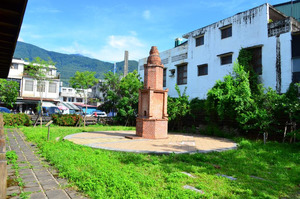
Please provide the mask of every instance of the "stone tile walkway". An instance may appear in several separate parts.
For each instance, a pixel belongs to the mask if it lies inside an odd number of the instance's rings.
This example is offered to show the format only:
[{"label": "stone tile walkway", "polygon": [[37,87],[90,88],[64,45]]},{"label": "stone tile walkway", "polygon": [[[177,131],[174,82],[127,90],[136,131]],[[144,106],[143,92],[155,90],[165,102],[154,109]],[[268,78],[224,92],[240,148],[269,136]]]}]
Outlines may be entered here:
[{"label": "stone tile walkway", "polygon": [[221,151],[228,150],[236,148],[236,143],[230,140],[223,138],[210,137],[206,136],[191,134],[173,134],[169,133],[167,139],[132,139],[128,139],[124,136],[134,136],[136,131],[106,131],[104,132],[88,132],[80,133],[69,135],[64,138],[77,144],[98,148],[116,151],[132,152],[139,153],[156,153],[160,154],[177,153],[205,153],[215,151]]},{"label": "stone tile walkway", "polygon": [[[7,136],[9,140],[6,143],[7,151],[14,150],[18,156],[19,174],[25,184],[23,188],[23,192],[27,192],[30,199],[73,199],[86,198],[72,189],[67,187],[67,181],[63,179],[54,176],[58,176],[58,172],[44,161],[36,154],[37,148],[32,144],[26,141],[23,134],[17,129],[7,129]],[[21,190],[17,183],[12,182],[10,179],[8,182],[7,194],[9,199],[20,198]],[[13,169],[11,165],[8,165],[8,173],[9,179],[14,178],[15,174],[15,169]]]}]

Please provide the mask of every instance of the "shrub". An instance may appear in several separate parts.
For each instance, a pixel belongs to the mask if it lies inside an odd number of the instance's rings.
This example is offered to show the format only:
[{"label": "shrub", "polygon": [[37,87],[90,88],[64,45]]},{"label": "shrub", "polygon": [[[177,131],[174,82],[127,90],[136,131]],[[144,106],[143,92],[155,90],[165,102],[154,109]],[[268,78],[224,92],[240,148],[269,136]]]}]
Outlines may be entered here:
[{"label": "shrub", "polygon": [[53,122],[54,120],[54,124],[56,124],[60,126],[75,126],[78,122],[78,120],[81,124],[82,120],[82,117],[80,115],[74,114],[64,114],[66,115],[53,114],[52,117]]},{"label": "shrub", "polygon": [[29,117],[29,116],[23,113],[14,114],[10,113],[3,113],[4,122],[4,126],[29,126],[33,123],[32,122]]}]

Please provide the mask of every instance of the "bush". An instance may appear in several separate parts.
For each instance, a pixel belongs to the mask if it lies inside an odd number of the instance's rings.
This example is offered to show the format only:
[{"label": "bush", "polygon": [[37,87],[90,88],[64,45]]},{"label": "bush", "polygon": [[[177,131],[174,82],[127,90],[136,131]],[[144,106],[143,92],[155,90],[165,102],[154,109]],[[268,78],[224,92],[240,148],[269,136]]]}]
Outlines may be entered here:
[{"label": "bush", "polygon": [[54,122],[54,124],[56,124],[60,126],[75,126],[78,122],[78,120],[81,124],[82,120],[82,117],[80,115],[74,114],[68,114],[64,115],[54,114],[53,116],[52,114],[52,119]]},{"label": "bush", "polygon": [[3,113],[4,125],[5,126],[28,126],[32,125],[32,121],[31,121],[29,116],[23,113],[14,114],[10,113]]}]

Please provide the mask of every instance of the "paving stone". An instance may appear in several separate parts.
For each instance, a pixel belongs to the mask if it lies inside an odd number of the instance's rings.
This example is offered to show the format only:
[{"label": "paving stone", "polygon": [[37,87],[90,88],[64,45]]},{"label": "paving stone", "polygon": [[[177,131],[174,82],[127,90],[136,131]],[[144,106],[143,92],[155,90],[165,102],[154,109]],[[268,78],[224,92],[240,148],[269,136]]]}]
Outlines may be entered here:
[{"label": "paving stone", "polygon": [[41,177],[37,179],[41,182],[45,182],[54,181],[55,182],[52,176],[44,176],[46,177]]},{"label": "paving stone", "polygon": [[196,178],[196,177],[189,173],[185,172],[180,172],[192,178]]},{"label": "paving stone", "polygon": [[21,192],[19,186],[10,186],[12,187],[8,187],[7,190],[7,195],[11,195],[15,193],[18,194]]},{"label": "paving stone", "polygon": [[199,193],[204,194],[204,192],[203,191],[191,186],[187,185],[183,186],[184,189],[188,189]]},{"label": "paving stone", "polygon": [[30,199],[46,199],[46,196],[41,192],[37,193],[33,193],[29,195]]},{"label": "paving stone", "polygon": [[34,181],[32,182],[25,183],[25,186],[28,187],[35,187],[39,186],[38,182]]},{"label": "paving stone", "polygon": [[229,176],[222,174],[218,174],[216,175],[221,176],[227,178],[231,180],[236,180],[238,179],[231,176]]},{"label": "paving stone", "polygon": [[50,191],[46,191],[46,194],[49,199],[69,199],[69,198],[64,191],[60,190],[48,190]]},{"label": "paving stone", "polygon": [[35,182],[36,180],[33,176],[33,178],[24,178],[26,179],[22,178],[23,180],[23,182],[27,183],[31,182]]},{"label": "paving stone", "polygon": [[43,186],[42,182],[41,184],[43,188],[43,189],[47,191],[47,190],[58,189],[60,188],[58,184],[57,183],[45,184]]},{"label": "paving stone", "polygon": [[23,192],[36,192],[41,191],[41,188],[39,186],[33,187],[27,187],[25,186],[23,190],[25,191]]}]

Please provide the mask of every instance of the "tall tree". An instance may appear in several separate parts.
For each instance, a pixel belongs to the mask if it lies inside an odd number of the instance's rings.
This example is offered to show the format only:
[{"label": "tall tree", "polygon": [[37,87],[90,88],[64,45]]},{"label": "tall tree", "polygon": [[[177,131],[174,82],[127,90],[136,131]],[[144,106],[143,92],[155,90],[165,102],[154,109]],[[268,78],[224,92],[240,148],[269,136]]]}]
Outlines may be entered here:
[{"label": "tall tree", "polygon": [[31,77],[35,80],[37,81],[37,90],[40,94],[40,125],[42,128],[42,120],[43,110],[42,106],[43,100],[43,94],[45,91],[45,85],[46,81],[50,81],[52,77],[48,75],[48,73],[50,70],[55,64],[49,57],[49,60],[44,60],[39,57],[35,57],[33,61],[29,62],[29,64],[25,66],[24,73]]},{"label": "tall tree", "polygon": [[135,72],[129,73],[124,78],[122,74],[114,74],[111,72],[106,73],[105,76],[104,81],[100,89],[103,93],[104,100],[104,104],[102,105],[102,109],[108,112],[112,111],[114,112],[118,112],[116,119],[119,123],[126,125],[133,125],[135,122],[136,116],[138,109],[138,99],[139,89],[142,88],[142,83],[138,74],[136,70]]},{"label": "tall tree", "polygon": [[13,81],[8,81],[5,79],[0,79],[0,99],[6,106],[13,107],[16,101],[18,96],[19,86],[17,82]]},{"label": "tall tree", "polygon": [[120,89],[120,83],[122,76],[122,74],[115,73],[115,75],[113,72],[109,72],[104,74],[104,80],[101,85],[100,87],[100,91],[103,93],[104,103],[101,107],[104,111],[108,112],[112,112],[115,113],[117,109],[116,107],[117,103],[121,96]]},{"label": "tall tree", "polygon": [[87,104],[87,92],[84,90],[91,87],[97,83],[97,79],[95,77],[96,72],[92,72],[88,71],[81,72],[77,71],[73,77],[71,77],[69,82],[72,88],[73,87],[78,93],[82,93],[84,97],[86,106],[85,108],[84,121],[84,128],[86,123]]}]

